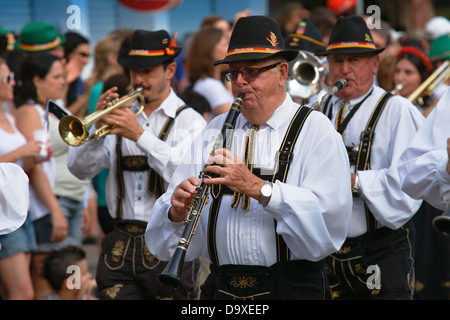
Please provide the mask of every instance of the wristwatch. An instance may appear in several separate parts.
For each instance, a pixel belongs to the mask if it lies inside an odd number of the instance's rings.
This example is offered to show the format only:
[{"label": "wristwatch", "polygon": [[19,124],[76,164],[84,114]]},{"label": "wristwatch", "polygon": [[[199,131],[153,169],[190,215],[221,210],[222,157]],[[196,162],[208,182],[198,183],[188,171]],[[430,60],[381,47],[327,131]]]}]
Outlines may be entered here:
[{"label": "wristwatch", "polygon": [[358,175],[355,175],[355,180],[354,184],[352,188],[352,191],[353,197],[359,197],[361,194],[361,188],[360,188]]},{"label": "wristwatch", "polygon": [[272,188],[273,190],[272,182],[266,180],[260,190],[260,198],[259,203],[264,207],[266,207],[267,206],[272,194]]}]

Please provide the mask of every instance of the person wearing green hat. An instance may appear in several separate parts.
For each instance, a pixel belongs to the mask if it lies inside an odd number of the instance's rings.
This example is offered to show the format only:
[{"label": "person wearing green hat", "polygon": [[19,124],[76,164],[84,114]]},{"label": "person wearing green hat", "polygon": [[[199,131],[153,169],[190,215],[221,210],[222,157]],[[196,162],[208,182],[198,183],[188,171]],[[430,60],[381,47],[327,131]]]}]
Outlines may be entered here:
[{"label": "person wearing green hat", "polygon": [[15,43],[15,48],[18,50],[30,53],[47,51],[59,58],[64,58],[64,49],[62,46],[65,42],[66,39],[64,35],[59,33],[52,24],[38,21],[39,22],[31,22],[23,27]]}]

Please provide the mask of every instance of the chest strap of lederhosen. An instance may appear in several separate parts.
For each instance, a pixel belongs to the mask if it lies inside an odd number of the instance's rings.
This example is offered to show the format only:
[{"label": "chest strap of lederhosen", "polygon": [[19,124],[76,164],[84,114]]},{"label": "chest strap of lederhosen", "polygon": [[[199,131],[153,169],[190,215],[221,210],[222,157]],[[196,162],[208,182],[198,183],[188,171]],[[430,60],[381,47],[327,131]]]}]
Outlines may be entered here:
[{"label": "chest strap of lederhosen", "polygon": [[331,120],[332,116],[332,108],[329,108],[329,103],[332,97],[332,95],[329,95],[327,99],[325,100],[324,105],[322,112],[324,114]]},{"label": "chest strap of lederhosen", "polygon": [[[278,180],[281,182],[285,182],[287,176],[288,170],[293,158],[293,151],[295,143],[306,119],[312,110],[305,106],[301,106],[297,111],[290,124],[277,155],[277,161],[275,165],[274,173],[270,175],[262,175],[259,168],[253,168],[253,173],[266,180],[274,182]],[[224,186],[222,186],[219,193],[213,197],[210,209],[208,221],[208,248],[211,261],[213,265],[219,266],[216,244],[216,227],[219,210],[221,203],[222,197],[224,194],[228,194],[232,195],[234,192]],[[290,256],[289,250],[282,237],[276,232],[277,250],[277,261],[288,261]],[[276,227],[276,219],[275,222],[275,233]]]},{"label": "chest strap of lederhosen", "polygon": [[[385,92],[379,100],[372,113],[366,125],[365,130],[361,133],[361,137],[360,142],[358,153],[356,159],[356,171],[370,170],[370,158],[372,143],[374,138],[375,132],[375,128],[381,114],[388,100],[392,95],[391,93]],[[377,222],[373,215],[370,211],[365,201],[364,203],[365,211],[366,215],[367,227],[368,232],[375,230],[377,227]]]},{"label": "chest strap of lederhosen", "polygon": [[[124,190],[123,171],[149,171],[147,190],[148,194],[152,195],[155,194],[158,199],[164,192],[164,182],[161,176],[153,169],[148,165],[147,156],[140,155],[122,156],[122,136],[117,135],[116,149],[117,163],[116,173],[117,191],[117,195],[116,218],[122,218],[122,202],[124,195]],[[176,118],[180,112],[188,108],[188,106],[184,105],[177,109],[176,114],[174,118],[170,117],[167,120],[158,136],[160,140],[165,141],[167,138]]]}]

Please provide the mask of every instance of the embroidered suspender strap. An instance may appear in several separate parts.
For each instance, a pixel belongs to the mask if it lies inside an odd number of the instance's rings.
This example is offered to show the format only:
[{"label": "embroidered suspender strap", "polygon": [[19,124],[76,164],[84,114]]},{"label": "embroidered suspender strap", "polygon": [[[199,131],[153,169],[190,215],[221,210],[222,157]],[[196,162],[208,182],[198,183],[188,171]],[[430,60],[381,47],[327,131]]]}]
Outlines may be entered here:
[{"label": "embroidered suspender strap", "polygon": [[117,219],[121,219],[122,215],[122,200],[124,196],[124,184],[122,172],[122,158],[121,154],[122,136],[118,135],[116,135],[116,176],[117,194],[116,213],[116,217]]},{"label": "embroidered suspender strap", "polygon": [[[356,171],[370,170],[370,154],[371,150],[372,142],[374,138],[375,130],[376,125],[383,110],[388,100],[392,95],[390,92],[385,92],[378,102],[371,115],[365,129],[361,134],[359,149],[356,161]],[[373,216],[365,203],[366,216],[368,231],[375,230],[377,225],[376,219]]]},{"label": "embroidered suspender strap", "polygon": [[[279,151],[278,150],[276,167],[272,176],[271,175],[272,182],[278,180],[281,182],[285,182],[290,164],[292,161],[293,155],[292,150],[307,117],[313,109],[303,106],[301,106],[297,111],[289,126]],[[222,198],[222,196],[227,188],[221,188],[221,192],[217,197],[213,197],[210,209],[208,223],[208,247],[210,259],[213,265],[219,266],[216,244],[215,242],[216,236],[216,229],[218,214]],[[278,261],[285,261],[289,260],[289,251],[282,237],[277,234],[277,257]],[[275,230],[276,228],[276,220],[275,222]]]},{"label": "embroidered suspender strap", "polygon": [[[278,160],[276,166],[275,173],[272,179],[272,183],[278,180],[283,183],[285,182],[289,168],[293,158],[293,149],[302,128],[308,116],[312,111],[312,109],[305,107],[300,107],[295,115],[288,128],[288,129],[278,153]],[[277,248],[277,255],[278,261],[288,261],[290,258],[289,250],[281,235],[276,232]],[[275,230],[277,223],[275,219]]]},{"label": "embroidered suspender strap", "polygon": [[[149,170],[148,186],[147,189],[149,194],[152,195],[156,193],[156,196],[159,197],[164,193],[164,182],[162,178],[155,170],[150,167]],[[159,135],[158,138],[164,142],[167,138],[169,133],[174,123],[175,118],[185,109],[189,108],[186,104],[177,109],[176,114],[174,118],[170,117],[168,118]]]}]

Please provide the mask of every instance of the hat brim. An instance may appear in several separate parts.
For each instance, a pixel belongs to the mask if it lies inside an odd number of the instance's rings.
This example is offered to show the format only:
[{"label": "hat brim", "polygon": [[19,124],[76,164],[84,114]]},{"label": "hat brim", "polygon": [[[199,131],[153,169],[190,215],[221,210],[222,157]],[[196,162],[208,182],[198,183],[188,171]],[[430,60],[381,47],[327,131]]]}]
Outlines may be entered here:
[{"label": "hat brim", "polygon": [[214,62],[214,66],[221,64],[228,64],[232,62],[240,61],[259,60],[275,57],[282,57],[288,62],[295,59],[298,55],[298,50],[284,50],[274,53],[270,54],[264,53],[247,53],[231,55],[228,56],[222,60]]},{"label": "hat brim", "polygon": [[[62,45],[66,42],[66,36],[62,34],[58,34],[58,36],[60,40],[56,45],[53,45],[45,46],[45,44],[34,44],[37,45],[36,49],[31,48],[33,47],[28,48],[26,47],[33,46],[22,42],[24,40],[19,36],[16,40],[14,44],[14,48],[21,51],[30,52],[40,52],[53,50],[53,49]],[[43,46],[40,49],[39,46]]]},{"label": "hat brim", "polygon": [[176,58],[181,52],[183,48],[177,47],[175,50],[175,54],[170,56],[169,55],[159,56],[131,56],[128,54],[128,50],[122,51],[119,55],[117,60],[119,64],[127,68],[132,69],[142,69],[152,67],[165,62]]},{"label": "hat brim", "polygon": [[316,55],[321,56],[326,56],[330,54],[354,54],[371,53],[374,55],[376,55],[382,52],[385,48],[375,49],[361,48],[353,47],[350,47],[346,48],[338,48],[326,51],[318,52],[317,51]]}]

